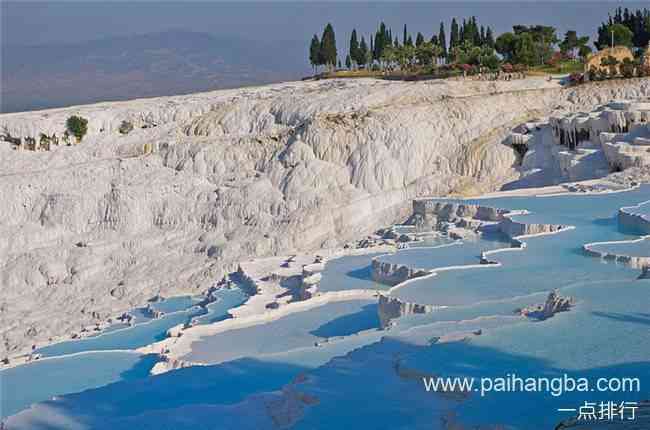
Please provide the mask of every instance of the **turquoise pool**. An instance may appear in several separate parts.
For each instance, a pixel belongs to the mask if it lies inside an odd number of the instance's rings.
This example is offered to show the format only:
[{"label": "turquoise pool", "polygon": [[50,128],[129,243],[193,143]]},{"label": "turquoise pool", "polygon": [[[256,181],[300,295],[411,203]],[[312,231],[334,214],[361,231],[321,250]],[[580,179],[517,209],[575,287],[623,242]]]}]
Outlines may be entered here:
[{"label": "turquoise pool", "polygon": [[[146,379],[124,379],[108,385],[39,404],[7,421],[12,429],[63,429],[64,419],[80,423],[80,429],[153,428],[196,429],[208,420],[216,428],[259,429],[272,428],[287,410],[298,412],[291,416],[291,428],[307,430],[341,428],[394,429],[441,429],[441,423],[469,428],[492,425],[513,430],[549,430],[572,415],[557,410],[578,407],[585,401],[637,401],[650,398],[650,280],[638,280],[639,270],[588,256],[583,250],[584,243],[635,240],[639,238],[618,227],[617,212],[622,206],[633,206],[650,199],[650,185],[635,190],[612,194],[481,199],[469,201],[509,209],[527,209],[531,214],[515,217],[522,222],[570,225],[576,228],[550,235],[526,238],[526,249],[501,251],[490,255],[502,265],[440,271],[436,276],[416,280],[391,290],[390,294],[407,302],[447,306],[429,313],[404,316],[388,331],[376,331],[376,301],[353,301],[332,303],[261,324],[221,333],[197,343],[188,357],[221,363],[214,366],[189,368]],[[427,376],[493,378],[515,373],[521,377],[556,378],[565,375],[594,381],[598,378],[635,377],[641,381],[640,390],[625,392],[566,392],[557,397],[548,392],[494,392],[484,396],[472,391],[461,396],[427,393],[421,379]],[[502,241],[479,241],[438,248],[408,249],[383,258],[408,265],[437,267],[474,264],[481,250],[502,248]],[[357,258],[345,257],[328,263],[331,292],[372,285],[367,269],[370,255]],[[552,289],[575,299],[574,308],[543,321],[526,318],[515,312],[522,307],[543,303]],[[629,252],[645,251],[623,244],[614,244]],[[300,397],[305,403],[291,403]]]}]

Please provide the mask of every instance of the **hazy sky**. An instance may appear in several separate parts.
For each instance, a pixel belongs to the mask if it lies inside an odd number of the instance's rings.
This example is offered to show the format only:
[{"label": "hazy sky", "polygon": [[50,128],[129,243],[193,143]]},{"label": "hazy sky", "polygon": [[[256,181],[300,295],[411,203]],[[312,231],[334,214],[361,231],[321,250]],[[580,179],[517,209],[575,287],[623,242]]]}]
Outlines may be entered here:
[{"label": "hazy sky", "polygon": [[233,2],[147,1],[125,2],[105,1],[62,1],[40,2],[24,1],[2,2],[2,44],[18,45],[47,44],[97,39],[117,35],[127,35],[175,29],[191,30],[254,40],[304,40],[306,45],[313,33],[321,33],[323,26],[329,21],[333,23],[340,48],[346,45],[353,26],[366,35],[374,30],[379,21],[383,20],[393,28],[394,34],[401,34],[402,24],[407,23],[411,32],[422,31],[427,37],[437,30],[441,20],[445,21],[447,33],[451,17],[477,15],[481,24],[491,25],[498,33],[508,30],[514,24],[553,24],[562,32],[569,28],[594,36],[597,25],[618,5],[635,8],[648,6],[648,2],[534,1],[516,2],[512,1],[494,2],[485,1],[465,2],[316,2],[312,1],[292,2]]}]

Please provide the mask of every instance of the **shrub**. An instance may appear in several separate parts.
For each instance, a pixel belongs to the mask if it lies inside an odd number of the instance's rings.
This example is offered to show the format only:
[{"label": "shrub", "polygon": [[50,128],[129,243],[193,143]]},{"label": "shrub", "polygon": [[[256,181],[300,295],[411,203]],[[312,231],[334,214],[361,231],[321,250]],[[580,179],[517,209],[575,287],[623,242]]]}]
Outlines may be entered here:
[{"label": "shrub", "polygon": [[134,128],[133,124],[131,122],[124,120],[123,120],[119,128],[119,133],[122,134],[127,134],[133,130]]},{"label": "shrub", "polygon": [[513,66],[513,71],[516,73],[522,73],[527,71],[528,70],[528,66],[525,64],[520,64],[518,63]]},{"label": "shrub", "polygon": [[644,77],[650,77],[650,65],[645,64],[640,66],[639,67],[638,72],[639,76]]},{"label": "shrub", "polygon": [[631,78],[634,76],[635,72],[635,65],[633,61],[628,58],[625,58],[621,66],[621,72],[624,78]]},{"label": "shrub", "polygon": [[77,141],[81,141],[87,132],[88,120],[84,118],[79,116],[74,115],[69,117],[66,123],[67,129],[70,133],[76,137]]}]

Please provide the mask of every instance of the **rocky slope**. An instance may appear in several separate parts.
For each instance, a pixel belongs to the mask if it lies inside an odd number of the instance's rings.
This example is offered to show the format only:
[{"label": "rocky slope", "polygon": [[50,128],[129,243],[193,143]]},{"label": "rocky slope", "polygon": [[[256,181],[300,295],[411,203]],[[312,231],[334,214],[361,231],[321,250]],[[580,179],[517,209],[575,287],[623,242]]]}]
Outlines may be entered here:
[{"label": "rocky slope", "polygon": [[[490,191],[517,177],[515,151],[500,143],[510,128],[523,120],[546,115],[557,109],[569,111],[587,109],[613,98],[637,98],[650,95],[648,80],[631,80],[563,89],[540,78],[509,82],[438,81],[410,83],[361,80],[306,82],[124,102],[106,103],[45,111],[0,115],[0,135],[8,139],[63,135],[66,119],[75,113],[89,119],[89,133],[79,145],[52,147],[52,151],[15,150],[10,142],[0,142],[0,281],[2,285],[0,300],[0,357],[12,356],[48,339],[80,330],[142,303],[152,296],[202,291],[244,258],[319,247],[332,247],[405,216],[414,196]],[[118,131],[125,120],[135,128],[125,136]]]}]

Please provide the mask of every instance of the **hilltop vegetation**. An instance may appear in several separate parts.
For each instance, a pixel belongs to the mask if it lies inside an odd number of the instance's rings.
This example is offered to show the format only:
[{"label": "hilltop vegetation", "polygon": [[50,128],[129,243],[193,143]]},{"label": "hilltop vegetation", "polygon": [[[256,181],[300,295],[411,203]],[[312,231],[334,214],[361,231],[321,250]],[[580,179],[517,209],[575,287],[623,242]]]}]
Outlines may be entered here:
[{"label": "hilltop vegetation", "polygon": [[[373,35],[359,35],[356,29],[352,30],[345,59],[341,62],[341,52],[337,47],[335,32],[331,23],[327,23],[320,39],[315,33],[310,41],[309,60],[315,72],[323,67],[325,77],[352,77],[396,75],[407,76],[429,75],[441,77],[489,72],[500,72],[527,71],[545,73],[578,73],[583,71],[585,59],[593,52],[589,35],[580,35],[574,30],[567,30],[560,38],[555,27],[544,25],[513,25],[512,30],[496,36],[490,26],[480,23],[475,16],[461,19],[452,18],[448,39],[445,25],[442,21],[430,37],[418,32],[414,37],[404,24],[401,39],[382,21]],[[636,49],[635,75],[642,75],[641,61],[643,50],[650,40],[650,11],[646,9],[633,11],[619,8],[598,29],[594,44],[600,49],[610,46],[625,46]]]}]

